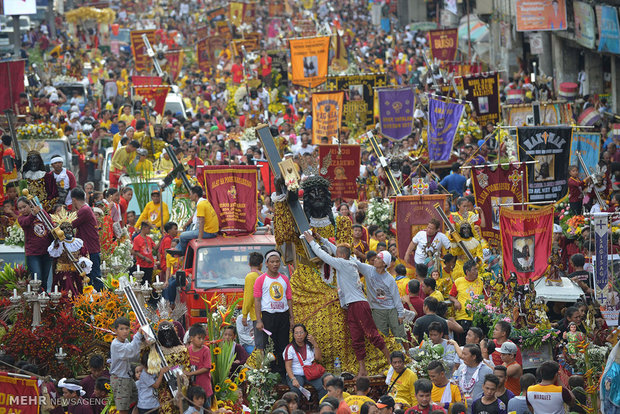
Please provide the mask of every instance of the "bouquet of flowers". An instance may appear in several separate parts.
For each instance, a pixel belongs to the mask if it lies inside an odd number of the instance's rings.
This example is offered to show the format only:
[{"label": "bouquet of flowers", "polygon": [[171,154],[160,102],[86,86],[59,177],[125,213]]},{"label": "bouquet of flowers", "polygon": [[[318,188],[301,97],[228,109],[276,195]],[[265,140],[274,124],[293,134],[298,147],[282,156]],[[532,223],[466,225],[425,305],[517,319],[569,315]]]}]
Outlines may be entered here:
[{"label": "bouquet of flowers", "polygon": [[107,268],[116,268],[126,270],[133,266],[132,244],[128,239],[115,245],[111,251],[102,252],[102,263],[104,263]]},{"label": "bouquet of flowers", "polygon": [[50,123],[44,123],[42,124],[29,124],[21,126],[17,128],[17,138],[21,140],[32,139],[40,140],[53,139],[58,139],[59,135],[56,126]]},{"label": "bouquet of flowers", "polygon": [[5,244],[10,245],[18,246],[23,248],[25,244],[25,240],[24,231],[16,221],[13,225],[8,228],[8,235],[5,239]]},{"label": "bouquet of flowers", "polygon": [[280,379],[279,374],[272,372],[270,365],[275,359],[273,352],[273,344],[270,337],[264,353],[256,350],[251,354],[247,361],[245,366],[240,375],[246,375],[247,381],[249,386],[247,398],[252,413],[262,414],[270,412],[273,404],[276,400],[277,394],[275,390],[275,385],[279,383]]},{"label": "bouquet of flowers", "polygon": [[256,128],[252,127],[251,127],[244,129],[239,138],[240,141],[253,142],[257,141],[256,132]]},{"label": "bouquet of flowers", "polygon": [[494,320],[500,315],[500,309],[485,301],[484,295],[475,296],[471,291],[471,298],[472,298],[466,306],[466,310],[468,314],[473,316],[472,325],[478,327],[487,327],[492,325]]},{"label": "bouquet of flowers", "polygon": [[420,378],[428,378],[427,368],[429,363],[432,361],[443,359],[444,347],[440,344],[435,345],[429,338],[425,332],[424,339],[418,347],[412,348],[409,351],[413,361],[409,364],[409,368]]},{"label": "bouquet of flowers", "polygon": [[547,343],[553,344],[559,339],[559,331],[546,326],[544,324],[540,324],[532,328],[513,329],[510,336],[511,340],[522,348],[529,348],[538,349]]},{"label": "bouquet of flowers", "polygon": [[113,324],[115,319],[119,317],[125,317],[132,321],[136,319],[135,315],[127,301],[124,295],[119,297],[119,296],[107,290],[100,292],[95,292],[92,286],[86,286],[82,294],[72,299],[73,307],[73,314],[76,319],[84,323],[91,328],[95,339],[102,340],[109,343],[114,339],[113,333],[110,329]]},{"label": "bouquet of flowers", "polygon": [[370,201],[368,210],[365,222],[365,224],[369,225],[373,224],[378,226],[387,233],[389,233],[390,227],[391,222],[393,217],[393,206],[391,202],[387,199],[374,199]]}]

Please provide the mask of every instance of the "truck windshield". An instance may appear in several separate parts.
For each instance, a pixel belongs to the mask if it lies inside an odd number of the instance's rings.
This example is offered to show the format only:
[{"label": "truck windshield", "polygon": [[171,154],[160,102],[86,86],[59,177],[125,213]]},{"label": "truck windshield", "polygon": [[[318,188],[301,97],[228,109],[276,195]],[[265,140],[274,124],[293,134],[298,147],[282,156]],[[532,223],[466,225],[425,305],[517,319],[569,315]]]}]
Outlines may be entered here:
[{"label": "truck windshield", "polygon": [[[249,272],[248,255],[252,252],[257,251],[264,255],[268,251],[274,248],[270,245],[216,246],[201,247],[198,251],[196,278],[196,289],[209,289],[217,287],[243,287],[245,275]],[[288,266],[280,266],[280,272],[289,277]]]},{"label": "truck windshield", "polygon": [[[49,164],[53,155],[59,155],[64,158],[68,155],[67,144],[64,140],[45,140],[40,150],[41,155],[46,166]],[[25,146],[21,145],[20,148],[22,155],[23,159],[25,160],[27,156],[27,151]],[[64,159],[64,165],[70,167],[71,159]],[[20,144],[23,142],[20,139]]]}]

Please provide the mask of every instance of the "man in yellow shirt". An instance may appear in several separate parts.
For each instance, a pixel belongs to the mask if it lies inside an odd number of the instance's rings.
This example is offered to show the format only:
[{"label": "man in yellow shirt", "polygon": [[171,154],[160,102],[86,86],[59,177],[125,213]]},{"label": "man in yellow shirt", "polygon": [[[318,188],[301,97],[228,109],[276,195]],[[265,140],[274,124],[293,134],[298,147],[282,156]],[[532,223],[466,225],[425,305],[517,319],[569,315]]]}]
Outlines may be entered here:
[{"label": "man in yellow shirt", "polygon": [[113,152],[117,152],[116,151],[120,142],[126,131],[126,122],[124,121],[118,121],[118,126],[119,130],[113,137]]},{"label": "man in yellow shirt", "polygon": [[386,373],[386,383],[388,386],[387,395],[393,397],[396,404],[395,409],[406,409],[417,404],[415,396],[414,384],[418,378],[416,374],[410,369],[406,367],[404,353],[400,351],[393,351],[390,355],[391,368]]},{"label": "man in yellow shirt", "polygon": [[153,164],[147,157],[148,156],[148,152],[145,148],[141,148],[137,150],[137,154],[139,158],[135,168],[136,172],[148,175],[152,175],[153,171],[154,171]]},{"label": "man in yellow shirt", "polygon": [[436,281],[430,277],[426,277],[421,284],[421,288],[424,293],[426,297],[434,297],[440,302],[444,301],[444,297],[440,291],[436,290]]},{"label": "man in yellow shirt", "polygon": [[344,401],[349,407],[352,413],[359,413],[362,406],[365,402],[374,402],[371,398],[367,397],[370,390],[370,380],[366,377],[360,377],[356,379],[355,388],[355,394],[345,398]]},{"label": "man in yellow shirt", "polygon": [[431,395],[431,401],[436,404],[440,405],[448,412],[454,403],[460,402],[466,405],[466,402],[463,398],[462,394],[458,385],[450,382],[446,376],[445,367],[442,361],[430,361],[427,369],[429,377],[433,384]]},{"label": "man in yellow shirt", "polygon": [[467,332],[472,325],[473,315],[468,314],[466,307],[471,300],[471,295],[478,296],[482,294],[483,290],[483,282],[478,276],[478,267],[475,260],[469,260],[462,265],[465,276],[455,280],[452,288],[450,292],[450,299],[454,305],[456,322],[463,327],[464,333],[455,333],[454,338],[461,346],[465,344],[465,339]]},{"label": "man in yellow shirt", "polygon": [[180,241],[177,249],[171,249],[166,252],[179,256],[184,255],[187,245],[191,240],[196,239],[200,240],[204,238],[215,238],[219,230],[219,220],[217,215],[210,202],[206,198],[202,198],[204,194],[201,186],[197,185],[190,189],[190,200],[196,203],[196,211],[192,219],[192,224],[194,229],[182,232],[180,236]]},{"label": "man in yellow shirt", "polygon": [[[154,190],[151,194],[151,201],[146,205],[136,223],[135,227],[140,228],[141,223],[144,221],[149,222],[152,227],[160,228],[161,226],[169,221],[169,212],[168,207],[161,199],[161,194],[159,190]],[[163,224],[162,221],[162,207],[163,209]]]},{"label": "man in yellow shirt", "polygon": [[[249,255],[249,260],[250,272],[245,277],[242,311],[242,322],[243,326],[248,326],[247,318],[249,314],[254,330],[256,330],[256,316],[254,304],[254,297],[253,292],[254,284],[262,271],[263,255],[258,252],[251,252]],[[262,343],[263,335],[255,335],[255,347],[258,349],[264,349],[264,345]]]},{"label": "man in yellow shirt", "polygon": [[110,174],[110,188],[119,188],[119,179],[121,175],[127,171],[127,166],[131,164],[135,157],[135,153],[138,148],[140,148],[140,144],[136,141],[132,141],[127,145],[119,148],[114,154],[111,161]]}]

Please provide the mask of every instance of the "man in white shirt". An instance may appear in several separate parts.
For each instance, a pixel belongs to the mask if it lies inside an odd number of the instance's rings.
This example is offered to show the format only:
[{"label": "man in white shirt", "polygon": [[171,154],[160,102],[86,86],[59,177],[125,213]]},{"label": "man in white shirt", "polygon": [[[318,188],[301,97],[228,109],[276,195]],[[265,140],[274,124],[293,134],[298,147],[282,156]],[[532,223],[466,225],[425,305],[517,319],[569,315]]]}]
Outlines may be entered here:
[{"label": "man in white shirt", "polygon": [[429,222],[426,229],[418,232],[413,238],[408,247],[404,259],[406,263],[410,263],[410,257],[413,252],[415,252],[414,260],[416,264],[424,264],[427,257],[432,256],[442,247],[447,250],[450,248],[450,242],[446,235],[439,231],[441,225],[439,221],[433,218]]}]

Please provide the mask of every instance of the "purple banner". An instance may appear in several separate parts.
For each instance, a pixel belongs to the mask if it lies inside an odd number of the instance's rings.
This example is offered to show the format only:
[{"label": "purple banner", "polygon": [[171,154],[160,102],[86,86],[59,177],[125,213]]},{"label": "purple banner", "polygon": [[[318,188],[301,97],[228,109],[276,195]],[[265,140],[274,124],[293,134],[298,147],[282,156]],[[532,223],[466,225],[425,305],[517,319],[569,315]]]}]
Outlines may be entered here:
[{"label": "purple banner", "polygon": [[464,105],[456,103],[446,102],[429,97],[428,102],[428,114],[429,118],[428,131],[428,141],[429,159],[432,161],[448,161],[452,150],[454,137],[457,131],[464,109]]},{"label": "purple banner", "polygon": [[413,117],[415,105],[415,94],[412,88],[407,87],[399,89],[386,89],[378,90],[379,110],[379,116],[382,136],[383,135],[394,140],[401,140],[407,137],[412,133],[413,123]]},{"label": "purple banner", "polygon": [[595,213],[593,221],[593,224],[595,232],[595,254],[598,260],[597,259],[594,273],[596,286],[602,291],[607,285],[609,280],[608,275],[608,265],[607,261],[608,255],[608,219],[607,214]]}]

